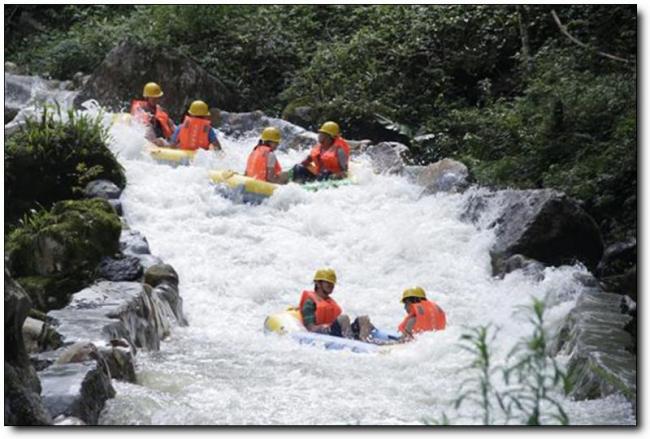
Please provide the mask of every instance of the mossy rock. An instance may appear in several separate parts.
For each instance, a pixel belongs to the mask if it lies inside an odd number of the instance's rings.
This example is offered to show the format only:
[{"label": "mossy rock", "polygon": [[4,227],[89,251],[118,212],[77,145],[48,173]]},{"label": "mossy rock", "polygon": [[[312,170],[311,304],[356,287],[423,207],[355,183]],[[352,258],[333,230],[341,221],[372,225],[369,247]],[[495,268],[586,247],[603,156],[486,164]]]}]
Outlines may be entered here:
[{"label": "mossy rock", "polygon": [[168,264],[158,264],[150,267],[144,272],[144,283],[149,285],[153,288],[162,283],[168,283],[177,288],[178,287],[179,279],[178,275],[172,266]]},{"label": "mossy rock", "polygon": [[68,304],[72,295],[76,292],[84,287],[86,279],[84,276],[69,276],[53,275],[51,276],[28,276],[16,278],[16,282],[20,284],[27,293],[33,303],[33,307],[40,312],[45,312],[55,309],[59,309]]},{"label": "mossy rock", "polygon": [[70,200],[56,203],[50,211],[39,211],[24,220],[21,227],[14,230],[8,237],[6,244],[6,253],[10,270],[21,282],[34,301],[37,308],[44,310],[57,308],[66,305],[70,295],[83,286],[90,280],[97,265],[103,257],[113,255],[119,251],[119,238],[121,231],[121,222],[108,202],[102,199],[79,200]]},{"label": "mossy rock", "polygon": [[23,226],[16,229],[9,235],[6,249],[10,262],[11,272],[18,277],[37,275],[46,275],[76,273],[85,270],[93,270],[102,257],[112,255],[119,251],[119,238],[121,230],[121,222],[108,202],[102,199],[79,200],[70,200],[56,203],[50,211],[39,211],[23,222]]}]

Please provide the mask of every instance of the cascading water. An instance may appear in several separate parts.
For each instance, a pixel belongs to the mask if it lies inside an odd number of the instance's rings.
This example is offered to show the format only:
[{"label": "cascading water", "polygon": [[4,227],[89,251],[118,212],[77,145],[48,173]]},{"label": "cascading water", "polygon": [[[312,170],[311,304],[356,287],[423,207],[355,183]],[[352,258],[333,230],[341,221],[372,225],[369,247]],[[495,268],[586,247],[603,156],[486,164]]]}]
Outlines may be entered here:
[{"label": "cascading water", "polygon": [[[491,276],[489,249],[495,236],[459,219],[466,195],[452,194],[421,195],[421,189],[399,176],[374,175],[362,156],[354,166],[360,184],[310,193],[293,184],[278,189],[272,198],[257,206],[235,203],[221,196],[208,181],[208,168],[243,170],[247,156],[256,139],[222,139],[225,156],[200,151],[193,166],[176,168],[155,163],[142,153],[142,133],[137,126],[114,124],[112,148],[127,171],[128,185],[121,198],[129,226],[146,234],[152,251],[177,269],[189,327],[176,327],[158,352],[138,352],[138,385],[114,381],[117,397],[108,401],[100,419],[103,424],[225,425],[310,424],[420,424],[440,419],[444,411],[454,425],[481,423],[480,408],[468,405],[455,412],[452,407],[462,382],[471,374],[466,368],[472,358],[457,345],[465,327],[492,324],[501,328],[492,346],[494,363],[500,363],[519,339],[533,330],[518,306],[531,304],[532,298],[547,299],[546,323],[551,334],[557,331],[582,288],[572,275],[585,269],[579,266],[547,268],[540,283],[516,271],[499,280]],[[368,314],[376,327],[394,329],[405,313],[399,301],[403,288],[420,284],[447,313],[448,326],[445,331],[420,335],[416,342],[399,346],[385,353],[360,354],[301,345],[289,339],[262,333],[265,316],[297,303],[301,290],[311,287],[314,270],[324,266],[335,268],[339,280],[333,295],[349,316]],[[573,425],[635,424],[636,420],[629,402],[618,396],[577,403],[557,394]],[[306,152],[289,151],[277,153],[285,169],[300,160]]]}]

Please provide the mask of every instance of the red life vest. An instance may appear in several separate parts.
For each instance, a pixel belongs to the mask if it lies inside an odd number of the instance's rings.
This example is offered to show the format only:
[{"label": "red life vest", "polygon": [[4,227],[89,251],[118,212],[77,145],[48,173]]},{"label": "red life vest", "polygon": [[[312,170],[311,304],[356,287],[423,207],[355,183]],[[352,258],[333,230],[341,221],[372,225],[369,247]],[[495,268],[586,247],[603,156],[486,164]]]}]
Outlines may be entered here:
[{"label": "red life vest", "polygon": [[303,291],[302,294],[299,305],[299,310],[301,311],[306,300],[309,299],[313,300],[316,305],[315,317],[316,319],[315,325],[328,324],[332,324],[342,312],[340,307],[330,296],[326,299],[321,298],[313,291]]},{"label": "red life vest", "polygon": [[[268,181],[269,177],[267,174],[267,163],[269,154],[273,154],[272,148],[265,144],[257,144],[248,158],[245,175],[263,181]],[[282,171],[281,167],[278,161],[276,159],[274,170],[274,176],[277,177]]]},{"label": "red life vest", "polygon": [[210,143],[209,140],[209,132],[211,128],[211,121],[208,119],[204,119],[187,115],[179,131],[176,141],[180,149],[187,150],[208,149]]},{"label": "red life vest", "polygon": [[350,148],[346,141],[341,136],[336,137],[332,146],[328,149],[323,151],[320,142],[313,148],[310,154],[312,162],[315,166],[313,169],[316,176],[325,170],[335,174],[341,173],[342,171],[338,158],[338,150],[341,149],[344,151],[347,161],[349,157]]},{"label": "red life vest", "polygon": [[424,299],[417,303],[410,303],[407,309],[408,313],[397,329],[401,332],[405,332],[406,326],[409,319],[415,317],[416,321],[412,329],[412,333],[445,329],[446,325],[446,317],[444,312],[438,305],[433,302]]},{"label": "red life vest", "polygon": [[151,125],[154,118],[159,125],[165,139],[169,139],[173,133],[174,128],[168,114],[157,104],[154,114],[151,114],[147,101],[143,100],[132,100],[131,115],[135,117],[140,122],[145,125]]}]

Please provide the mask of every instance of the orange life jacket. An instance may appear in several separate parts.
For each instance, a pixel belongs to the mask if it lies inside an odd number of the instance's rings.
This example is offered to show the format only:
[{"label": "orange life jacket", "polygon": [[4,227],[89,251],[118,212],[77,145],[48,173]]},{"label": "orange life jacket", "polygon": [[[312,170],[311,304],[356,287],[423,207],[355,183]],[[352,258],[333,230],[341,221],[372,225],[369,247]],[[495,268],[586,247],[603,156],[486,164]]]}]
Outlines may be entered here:
[{"label": "orange life jacket", "polygon": [[438,305],[433,302],[424,299],[417,303],[410,303],[407,309],[408,313],[397,329],[401,332],[405,332],[406,326],[409,319],[415,317],[416,321],[412,329],[413,333],[419,332],[445,329],[446,325],[446,317],[444,312]]},{"label": "orange life jacket", "polygon": [[169,116],[158,104],[153,115],[151,114],[146,100],[133,100],[131,107],[131,115],[135,117],[139,121],[145,125],[151,125],[154,118],[159,125],[165,139],[169,139],[172,135],[174,130],[173,125]]},{"label": "orange life jacket", "polygon": [[209,140],[209,132],[211,128],[211,121],[208,119],[203,119],[199,117],[194,117],[188,115],[179,130],[177,137],[177,143],[181,150],[196,150],[199,148],[208,149],[210,143]]},{"label": "orange life jacket", "polygon": [[304,290],[302,293],[299,306],[299,310],[302,310],[304,304],[307,299],[313,300],[316,305],[315,317],[316,319],[315,325],[328,324],[332,324],[342,312],[340,307],[330,296],[326,299],[321,298],[313,291]]},{"label": "orange life jacket", "polygon": [[345,153],[346,161],[349,157],[350,148],[348,144],[341,136],[336,137],[332,146],[328,149],[323,151],[320,142],[312,149],[310,155],[314,166],[313,171],[316,176],[325,170],[335,174],[341,173],[342,171],[338,158],[338,150],[342,148]]},{"label": "orange life jacket", "polygon": [[[248,158],[245,175],[263,181],[268,181],[269,177],[267,174],[267,163],[269,154],[273,154],[271,147],[265,144],[257,144]],[[277,177],[282,170],[278,161],[276,160],[274,171],[274,176]]]}]

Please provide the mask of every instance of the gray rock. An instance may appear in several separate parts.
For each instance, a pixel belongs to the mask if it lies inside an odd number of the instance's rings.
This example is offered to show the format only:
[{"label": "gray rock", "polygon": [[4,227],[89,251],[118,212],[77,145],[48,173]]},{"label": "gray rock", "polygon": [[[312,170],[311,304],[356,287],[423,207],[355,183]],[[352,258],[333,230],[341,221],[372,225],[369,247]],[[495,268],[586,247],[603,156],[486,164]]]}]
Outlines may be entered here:
[{"label": "gray rock", "polygon": [[144,277],[144,283],[149,285],[153,288],[162,283],[167,283],[177,288],[179,283],[179,279],[178,275],[172,266],[167,264],[159,264],[148,268],[145,272]]},{"label": "gray rock", "polygon": [[49,412],[56,418],[62,415],[66,417],[74,417],[80,419],[87,424],[97,424],[99,415],[105,404],[106,400],[115,396],[115,391],[111,384],[110,376],[106,366],[95,360],[62,364],[56,364],[39,373],[43,389],[43,401]]},{"label": "gray rock", "polygon": [[20,74],[20,70],[16,64],[12,62],[8,61],[6,61],[4,65],[4,69],[5,73],[8,73],[16,75]]},{"label": "gray rock", "polygon": [[94,180],[88,183],[84,189],[83,193],[86,198],[102,198],[108,200],[118,199],[121,194],[121,189],[111,181],[102,179],[97,179],[99,180]]},{"label": "gray rock", "polygon": [[146,237],[138,231],[130,229],[125,229],[123,228],[119,239],[120,251],[126,255],[145,255],[151,253]]},{"label": "gray rock", "polygon": [[596,272],[597,276],[608,276],[620,274],[637,263],[637,243],[635,238],[632,238],[626,241],[618,242],[610,245],[604,250],[602,258],[599,263]]},{"label": "gray rock", "polygon": [[408,148],[403,144],[396,142],[382,142],[375,145],[371,145],[365,148],[364,152],[370,157],[373,170],[376,173],[388,173],[392,174],[401,173],[404,167],[404,163],[401,156]]},{"label": "gray rock", "polygon": [[407,171],[407,175],[414,179],[415,183],[425,188],[425,193],[432,194],[438,192],[460,192],[466,189],[469,185],[469,172],[467,168],[463,163],[449,159],[444,159],[424,167],[412,167]]},{"label": "gray rock", "polygon": [[516,270],[521,270],[526,275],[531,277],[538,282],[544,280],[544,272],[545,266],[538,261],[531,259],[519,254],[516,254],[506,259],[499,262],[502,264],[498,267],[494,267],[494,271],[500,273],[501,277]]},{"label": "gray rock", "polygon": [[85,342],[89,341],[98,346],[107,346],[112,340],[124,338],[132,346],[152,350],[159,349],[162,330],[161,325],[167,324],[162,318],[173,317],[173,313],[167,313],[154,303],[142,284],[134,282],[111,282],[101,281],[73,295],[70,304],[63,309],[50,311],[47,315],[57,322],[56,328],[65,343]]},{"label": "gray rock", "polygon": [[111,281],[133,281],[141,279],[144,271],[139,259],[134,256],[130,256],[126,255],[119,258],[107,257],[103,258],[97,268],[97,273],[98,277]]},{"label": "gray rock", "polygon": [[603,241],[597,224],[576,202],[560,192],[548,189],[542,190],[506,190],[494,192],[478,191],[469,197],[461,218],[471,221],[483,228],[495,228],[496,241],[491,250],[494,268],[502,266],[502,261],[515,254],[520,254],[537,260],[545,264],[558,266],[572,263],[578,260],[585,264],[590,270],[594,269],[601,256],[603,248]]},{"label": "gray rock", "polygon": [[633,317],[620,313],[624,302],[622,296],[608,293],[598,293],[596,294],[582,294],[578,299],[574,308],[570,313],[564,326],[560,333],[560,339],[556,347],[558,352],[569,356],[567,371],[572,387],[569,395],[579,400],[602,398],[608,395],[619,392],[626,396],[632,403],[636,404],[636,357],[632,351],[634,344],[632,337],[624,329]]},{"label": "gray rock", "polygon": [[41,386],[36,372],[31,364],[25,348],[22,328],[32,303],[27,294],[10,276],[5,267],[4,294],[4,320],[5,324],[4,357],[5,361],[4,372],[5,379],[4,383],[5,395],[4,405],[5,409],[5,425],[47,425],[53,423],[40,397]]},{"label": "gray rock", "polygon": [[141,99],[143,87],[147,82],[154,81],[161,85],[164,93],[161,103],[167,110],[172,118],[178,122],[193,100],[199,98],[203,100],[211,107],[233,109],[237,107],[239,99],[233,91],[220,80],[210,74],[196,62],[176,50],[166,50],[152,49],[149,44],[125,40],[112,49],[90,77],[75,100],[75,105],[79,105],[89,99],[95,99],[104,107],[119,111],[129,108],[132,99]]},{"label": "gray rock", "polygon": [[317,134],[306,130],[303,128],[281,119],[268,117],[260,111],[256,111],[247,113],[232,113],[221,110],[220,117],[220,123],[219,130],[225,134],[234,137],[255,137],[259,136],[264,128],[272,125],[281,131],[282,139],[278,148],[283,151],[290,149],[295,149],[299,150],[311,148],[317,143]]},{"label": "gray rock", "polygon": [[115,212],[118,216],[123,216],[123,209],[122,204],[120,200],[112,199],[106,201],[111,205]]}]

